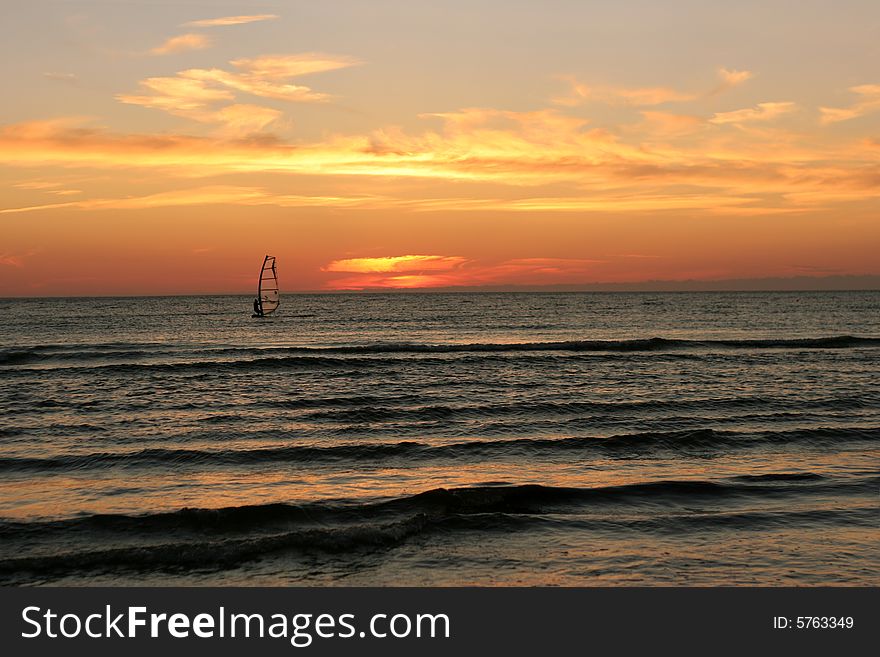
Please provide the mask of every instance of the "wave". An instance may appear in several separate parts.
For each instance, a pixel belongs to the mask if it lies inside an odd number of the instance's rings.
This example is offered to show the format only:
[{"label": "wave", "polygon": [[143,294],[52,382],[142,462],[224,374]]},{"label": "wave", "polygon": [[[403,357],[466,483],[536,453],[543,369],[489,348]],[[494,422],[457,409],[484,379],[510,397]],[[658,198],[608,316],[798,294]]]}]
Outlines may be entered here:
[{"label": "wave", "polygon": [[791,509],[786,508],[769,511],[720,511],[675,513],[646,517],[591,518],[587,520],[566,521],[569,529],[613,531],[633,531],[643,535],[647,533],[666,534],[680,538],[684,531],[709,531],[723,529],[733,529],[743,531],[780,528],[789,531],[795,526],[823,528],[831,526],[860,527],[876,527],[876,509],[869,506],[851,506],[845,509],[825,509],[819,508]]},{"label": "wave", "polygon": [[205,349],[207,346],[195,345],[170,345],[166,343],[121,343],[91,343],[47,344],[12,347],[0,349],[0,365],[12,365],[38,363],[45,361],[87,361],[97,359],[139,359],[177,355]]},{"label": "wave", "polygon": [[[439,404],[410,407],[397,407],[389,405],[359,405],[368,401],[350,403],[344,399],[339,399],[338,407],[299,415],[298,420],[352,424],[377,423],[393,421],[427,421],[515,416],[537,418],[577,415],[587,413],[609,414],[668,410],[682,412],[692,410],[709,410],[713,411],[773,407],[802,410],[875,408],[875,404],[870,401],[849,397],[828,397],[813,399],[790,399],[766,396],[737,396],[688,399],[658,399],[639,401],[606,402],[600,401],[551,401],[527,400],[506,404],[447,405]],[[288,406],[288,402],[265,401],[261,405],[268,408],[286,407],[312,409],[307,400]],[[803,418],[803,413],[788,412],[776,413],[776,417]]]},{"label": "wave", "polygon": [[741,475],[732,478],[737,481],[755,482],[778,481],[814,481],[822,479],[824,477],[815,473],[770,473],[758,475]]},{"label": "wave", "polygon": [[599,351],[662,351],[682,348],[721,347],[737,349],[811,348],[816,349],[831,348],[880,347],[880,338],[848,336],[830,336],[832,337],[777,339],[720,339],[696,340],[655,337],[643,339],[611,340],[584,340],[514,343],[428,344],[388,344],[317,348],[312,350],[342,353],[386,353],[393,352],[416,353],[538,351]]},{"label": "wave", "polygon": [[[277,524],[325,524],[332,521],[373,521],[383,517],[419,514],[438,516],[451,514],[514,513],[543,513],[569,506],[604,503],[659,502],[680,499],[692,500],[747,495],[803,493],[812,490],[840,489],[850,486],[816,473],[779,474],[765,475],[758,481],[736,476],[716,481],[702,480],[662,480],[589,488],[563,487],[534,484],[513,485],[505,482],[456,488],[438,488],[403,497],[362,503],[343,500],[334,500],[301,504],[276,503],[227,507],[215,509],[195,508],[141,515],[99,514],[60,520],[23,522],[15,521],[0,521],[0,536],[51,530],[84,530],[127,533],[136,532],[233,533],[255,529],[268,529]],[[870,476],[853,484],[857,490],[868,490],[878,482],[878,477]]]},{"label": "wave", "polygon": [[[257,348],[239,347],[212,348],[201,345],[180,345],[170,349],[165,345],[114,344],[108,345],[47,345],[12,348],[0,350],[0,365],[21,365],[53,360],[135,359],[206,354],[222,356],[253,357],[247,360],[228,360],[208,361],[204,364],[220,365],[241,362],[257,365],[275,361],[284,361],[283,356],[300,354],[318,356],[325,354],[373,355],[390,354],[418,354],[544,351],[579,352],[647,352],[692,349],[848,349],[880,346],[880,338],[842,335],[816,338],[725,339],[696,340],[657,337],[638,339],[610,340],[580,340],[510,343],[427,344],[413,343],[387,343],[315,347],[301,346]],[[165,363],[164,365],[191,365],[199,363]]]},{"label": "wave", "polygon": [[[343,358],[328,356],[288,356],[282,357],[254,358],[242,360],[186,360],[171,362],[142,362],[104,363],[65,367],[54,367],[49,371],[56,372],[60,371],[67,372],[97,371],[119,373],[131,373],[140,371],[163,372],[209,371],[214,372],[255,369],[344,369],[349,371],[361,368],[374,368],[383,361],[388,364],[400,363],[400,359],[358,358]],[[23,372],[36,371],[23,369],[18,371]]]},{"label": "wave", "polygon": [[178,541],[156,545],[136,545],[31,557],[19,557],[0,561],[0,576],[20,576],[24,573],[37,573],[41,574],[113,568],[123,568],[131,570],[150,570],[209,569],[228,568],[276,552],[296,550],[311,552],[317,551],[334,553],[390,547],[421,531],[426,523],[426,518],[417,516],[403,521],[375,526],[360,526],[337,528],[313,528],[276,534],[228,538],[194,542]]},{"label": "wave", "polygon": [[218,449],[152,448],[128,452],[98,452],[83,454],[63,454],[46,457],[0,457],[0,472],[76,470],[115,467],[134,468],[138,467],[227,466],[241,466],[280,463],[350,462],[359,463],[391,458],[422,460],[435,458],[468,459],[487,457],[534,455],[546,456],[559,451],[592,451],[607,455],[622,454],[628,457],[666,451],[689,455],[771,445],[805,444],[812,446],[838,446],[845,443],[880,440],[880,427],[817,427],[819,428],[752,432],[705,429],[627,434],[608,437],[524,438],[517,439],[483,440],[436,445],[413,441],[340,445],[324,447],[295,445],[252,449]]},{"label": "wave", "polygon": [[[536,485],[503,485],[431,490],[411,496],[362,504],[335,502],[294,505],[282,503],[212,509],[190,509],[137,516],[123,515],[98,515],[48,522],[0,522],[0,536],[33,542],[41,538],[70,546],[66,553],[9,558],[0,562],[0,575],[19,576],[24,572],[74,571],[113,567],[137,569],[227,568],[274,553],[345,553],[390,548],[418,535],[440,530],[446,538],[457,533],[507,532],[542,524],[562,524],[579,529],[659,531],[772,526],[780,523],[870,525],[875,521],[875,507],[836,509],[783,509],[779,511],[725,510],[686,512],[688,504],[723,500],[733,497],[802,494],[814,486],[828,490],[835,482],[820,475],[792,480],[788,473],[778,473],[759,483],[733,478],[720,481],[690,480],[655,481],[594,488],[571,488]],[[577,507],[610,504],[645,505],[646,510],[663,509],[637,516],[612,513],[602,516],[564,515]],[[861,490],[870,490],[877,485],[877,477],[859,484]],[[78,551],[76,542],[60,541],[64,536],[83,541]],[[112,546],[113,540],[126,540],[130,543]],[[99,550],[85,545],[110,545]]]}]

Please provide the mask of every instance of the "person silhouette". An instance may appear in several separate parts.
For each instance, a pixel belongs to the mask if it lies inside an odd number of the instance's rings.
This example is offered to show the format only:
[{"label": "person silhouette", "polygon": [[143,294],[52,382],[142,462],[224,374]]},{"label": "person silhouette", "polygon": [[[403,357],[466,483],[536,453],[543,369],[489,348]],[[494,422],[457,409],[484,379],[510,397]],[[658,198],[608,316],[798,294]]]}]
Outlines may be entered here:
[{"label": "person silhouette", "polygon": [[262,316],[264,315],[260,298],[258,297],[254,299],[253,306],[254,314],[257,316]]}]

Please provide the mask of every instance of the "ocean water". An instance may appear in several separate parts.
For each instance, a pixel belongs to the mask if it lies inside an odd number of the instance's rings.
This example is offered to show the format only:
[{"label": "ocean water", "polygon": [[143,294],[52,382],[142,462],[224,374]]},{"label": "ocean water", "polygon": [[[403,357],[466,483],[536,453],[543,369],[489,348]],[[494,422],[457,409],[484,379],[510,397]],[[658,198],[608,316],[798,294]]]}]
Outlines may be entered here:
[{"label": "ocean water", "polygon": [[0,584],[377,585],[879,585],[880,566],[880,292],[820,293],[373,294],[285,296],[276,316],[254,320],[249,297],[0,300]]}]

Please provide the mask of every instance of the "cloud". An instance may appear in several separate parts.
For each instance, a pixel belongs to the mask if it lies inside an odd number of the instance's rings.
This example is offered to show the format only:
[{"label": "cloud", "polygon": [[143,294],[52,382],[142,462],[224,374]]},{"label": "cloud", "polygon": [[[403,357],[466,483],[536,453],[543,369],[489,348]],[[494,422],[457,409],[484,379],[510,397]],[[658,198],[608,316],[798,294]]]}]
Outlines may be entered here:
[{"label": "cloud", "polygon": [[227,71],[220,69],[190,69],[179,73],[178,77],[190,79],[217,87],[231,89],[248,94],[271,99],[293,102],[305,103],[324,102],[330,100],[330,95],[314,91],[307,86],[288,83],[277,79],[269,79],[255,75]]},{"label": "cloud", "polygon": [[[102,210],[134,210],[167,207],[217,204],[254,206],[259,205],[273,205],[281,207],[308,207],[381,208],[394,203],[394,199],[378,196],[309,196],[289,194],[273,194],[260,187],[225,185],[214,185],[166,191],[148,195],[117,198],[101,198],[0,209],[0,214],[15,214],[38,211],[73,209],[93,211]],[[80,190],[62,190],[66,193]]]},{"label": "cloud", "polygon": [[21,256],[16,255],[7,253],[0,253],[0,266],[10,266],[19,268],[23,266],[24,262]]},{"label": "cloud", "polygon": [[233,60],[230,63],[248,75],[263,79],[279,80],[360,65],[360,61],[352,57],[310,52],[292,55],[271,55]]},{"label": "cloud", "polygon": [[372,273],[442,271],[457,268],[466,262],[465,258],[458,256],[417,255],[371,257],[337,260],[329,263],[321,270],[328,272]]},{"label": "cloud", "polygon": [[195,20],[183,24],[184,26],[199,27],[230,26],[244,24],[261,21],[265,21],[278,19],[279,15],[269,14],[260,14],[258,15],[249,15],[231,16],[208,19]]},{"label": "cloud", "polygon": [[650,87],[590,86],[578,81],[575,77],[563,75],[557,77],[569,85],[568,93],[551,99],[552,104],[564,107],[574,107],[590,102],[602,103],[614,106],[632,106],[636,107],[653,106],[669,103],[682,103],[696,100],[702,97],[710,97],[741,84],[753,77],[753,73],[749,71],[741,71],[718,68],[720,83],[706,94],[681,91],[666,87]]},{"label": "cloud", "polygon": [[282,113],[278,110],[251,104],[230,104],[215,109],[215,104],[221,101],[231,101],[236,97],[232,91],[211,86],[202,80],[176,77],[151,78],[141,81],[141,86],[152,94],[138,95],[119,94],[116,98],[121,102],[164,111],[171,114],[203,123],[218,125],[217,136],[234,137],[243,137],[262,130],[279,118]]},{"label": "cloud", "polygon": [[208,107],[206,103],[201,103],[185,96],[165,95],[167,96],[118,96],[119,101],[163,110],[172,114],[208,124],[214,124],[218,126],[214,134],[223,137],[241,138],[261,131],[281,117],[282,111],[251,104],[236,104],[224,106],[215,110]]},{"label": "cloud", "polygon": [[239,59],[229,62],[238,70],[234,71],[219,69],[191,69],[179,72],[178,77],[266,98],[297,102],[323,102],[330,99],[329,95],[313,91],[308,87],[287,82],[292,78],[354,66],[361,62],[351,57],[327,55],[318,53],[303,53],[292,55],[275,55],[246,59]]},{"label": "cloud", "polygon": [[793,111],[796,107],[795,103],[791,102],[767,102],[759,104],[752,108],[747,108],[728,112],[716,113],[708,122],[719,125],[728,124],[738,124],[757,121],[768,121]]},{"label": "cloud", "polygon": [[50,80],[75,85],[79,83],[78,77],[74,73],[51,72],[43,72],[43,77]]},{"label": "cloud", "polygon": [[47,190],[56,188],[62,185],[62,183],[52,181],[36,180],[31,181],[22,181],[12,184],[13,187],[21,189],[34,190]]},{"label": "cloud", "polygon": [[64,208],[76,208],[89,210],[112,209],[140,209],[175,206],[199,205],[221,203],[225,204],[245,201],[260,198],[263,194],[261,190],[255,188],[228,186],[207,186],[198,188],[168,191],[145,196],[114,199],[95,199],[0,210],[0,214],[5,214]]},{"label": "cloud", "polygon": [[[272,205],[280,207],[333,207],[355,209],[396,209],[415,212],[484,211],[528,212],[657,212],[667,210],[688,210],[701,209],[716,213],[752,215],[766,209],[748,205],[753,199],[719,194],[649,194],[630,191],[625,193],[591,194],[587,196],[513,198],[515,199],[454,197],[439,199],[403,199],[380,195],[316,196],[276,193],[257,187],[224,185],[181,189],[144,196],[90,199],[1,209],[0,215],[63,209],[100,210],[135,209],[221,203],[227,205]],[[448,267],[450,261],[437,260],[435,256],[412,255],[388,258],[355,259],[336,261],[331,271],[364,272],[426,270]],[[63,190],[62,194],[75,193],[79,190]]]},{"label": "cloud", "polygon": [[230,61],[235,70],[193,68],[178,72],[175,76],[146,78],[139,83],[145,94],[117,94],[116,99],[121,102],[161,110],[174,115],[202,122],[222,125],[221,134],[244,134],[261,130],[281,116],[281,111],[251,104],[236,103],[218,109],[215,105],[220,102],[233,100],[241,93],[264,98],[293,102],[327,102],[330,96],[290,82],[291,78],[353,66],[360,63],[353,58],[315,53],[303,53],[291,55],[272,55]]},{"label": "cloud", "polygon": [[820,107],[821,116],[820,121],[824,125],[853,119],[880,109],[880,84],[867,84],[852,87],[848,90],[860,96],[860,100],[846,108],[838,108]]},{"label": "cloud", "polygon": [[416,256],[391,256],[353,259],[334,261],[321,269],[325,272],[357,274],[329,280],[325,287],[336,290],[355,289],[403,289],[472,286],[492,284],[547,284],[582,281],[603,260],[543,257],[511,259],[495,263],[471,260],[461,256],[420,255]]},{"label": "cloud", "polygon": [[[0,159],[10,166],[91,168],[105,170],[111,176],[142,176],[150,170],[170,181],[200,177],[260,175],[272,180],[311,181],[347,191],[337,194],[297,195],[263,188],[226,195],[224,203],[395,210],[416,212],[645,213],[664,211],[751,216],[810,211],[873,192],[880,177],[880,165],[870,141],[861,138],[848,142],[823,140],[821,134],[789,131],[766,125],[768,118],[785,115],[790,105],[769,103],[717,115],[713,123],[694,117],[644,110],[645,121],[631,129],[595,129],[586,120],[557,109],[514,111],[486,107],[426,114],[427,128],[413,131],[392,127],[363,134],[332,135],[311,143],[247,137],[278,120],[277,110],[234,102],[235,90],[189,77],[149,78],[137,103],[148,103],[217,127],[212,138],[179,134],[116,134],[69,120],[37,121],[6,126],[0,132]],[[723,130],[723,125],[748,125],[748,121],[765,122],[759,133]],[[264,62],[250,70],[289,71],[288,67]],[[100,198],[94,207],[118,207],[120,202]],[[87,207],[84,200],[50,207]]]},{"label": "cloud", "polygon": [[351,276],[335,279],[326,284],[325,288],[333,290],[397,289],[414,289],[444,287],[449,287],[457,285],[460,279],[454,275],[445,273],[428,274],[366,275]]},{"label": "cloud", "polygon": [[718,75],[721,83],[708,93],[708,96],[713,96],[740,85],[755,76],[751,71],[743,70],[744,71],[730,70],[723,67],[718,69]]},{"label": "cloud", "polygon": [[672,102],[682,102],[695,99],[697,95],[663,87],[653,87],[633,88],[606,86],[588,86],[579,82],[573,76],[559,76],[569,84],[569,92],[565,95],[556,97],[551,100],[553,104],[566,107],[571,107],[590,102],[598,102],[612,105],[645,106],[657,105]]},{"label": "cloud", "polygon": [[24,267],[28,258],[36,254],[36,251],[31,250],[27,252],[18,254],[7,252],[0,252],[0,266],[6,266],[18,268]]},{"label": "cloud", "polygon": [[[166,168],[181,167],[188,175],[246,171],[340,175],[402,176],[448,179],[489,180],[509,185],[572,181],[584,186],[592,179],[607,190],[609,179],[650,179],[743,176],[744,169],[730,166],[731,153],[716,163],[710,154],[698,155],[686,149],[653,151],[638,144],[631,146],[608,132],[584,129],[585,121],[557,116],[553,111],[525,113],[467,110],[439,115],[447,126],[443,133],[429,131],[415,136],[398,131],[386,131],[379,135],[334,137],[318,143],[293,146],[285,143],[234,144],[183,135],[122,135],[86,128],[71,121],[39,121],[10,125],[0,130],[0,155],[10,163],[46,165],[56,163],[68,166]],[[754,174],[755,181],[769,178],[763,165]]]},{"label": "cloud", "polygon": [[193,50],[205,49],[211,46],[211,39],[205,35],[193,33],[189,33],[169,38],[160,45],[149,51],[154,55],[164,55]]},{"label": "cloud", "polygon": [[838,108],[820,107],[820,123],[824,124],[828,124],[840,122],[848,120],[862,116],[865,112],[855,107],[849,108]]},{"label": "cloud", "polygon": [[754,73],[745,70],[743,71],[731,70],[721,67],[718,72],[724,84],[730,87],[737,86],[752,78]]},{"label": "cloud", "polygon": [[282,112],[274,109],[250,104],[236,104],[223,107],[215,112],[206,114],[198,119],[206,122],[219,123],[222,127],[220,133],[228,137],[242,137],[261,131],[281,117]]},{"label": "cloud", "polygon": [[83,190],[66,188],[67,183],[63,182],[40,180],[32,180],[28,181],[20,181],[11,185],[18,189],[33,190],[60,196],[69,196],[81,194]]},{"label": "cloud", "polygon": [[158,109],[183,116],[189,116],[193,110],[202,110],[209,104],[217,101],[230,100],[234,99],[234,94],[229,90],[210,86],[201,80],[176,77],[157,77],[144,79],[139,83],[151,95],[138,95],[120,94],[115,97],[120,102]]},{"label": "cloud", "polygon": [[484,209],[491,209],[524,212],[546,211],[565,212],[629,212],[698,209],[716,210],[724,208],[733,210],[738,206],[748,203],[751,199],[746,196],[732,196],[725,194],[711,195],[696,193],[661,194],[629,191],[625,193],[615,194],[592,194],[580,196],[558,197],[536,197],[512,200],[495,200],[484,203]]}]

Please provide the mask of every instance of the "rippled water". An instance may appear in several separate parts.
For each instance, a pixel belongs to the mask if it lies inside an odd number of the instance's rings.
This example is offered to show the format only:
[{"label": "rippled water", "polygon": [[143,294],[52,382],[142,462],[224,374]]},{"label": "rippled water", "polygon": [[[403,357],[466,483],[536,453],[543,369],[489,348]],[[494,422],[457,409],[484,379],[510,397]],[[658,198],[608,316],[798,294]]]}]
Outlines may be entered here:
[{"label": "rippled water", "polygon": [[492,294],[288,295],[276,316],[251,320],[248,297],[0,300],[0,582],[16,584],[664,584],[880,584],[880,292],[840,293]]}]

